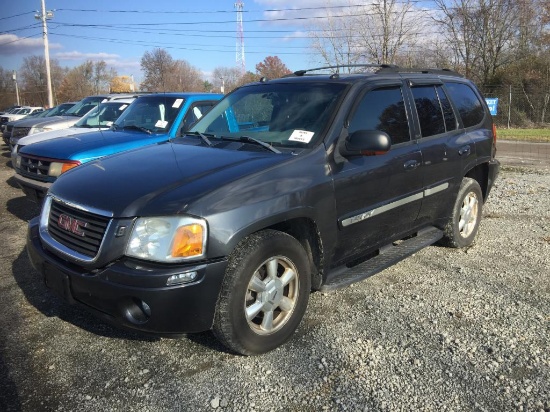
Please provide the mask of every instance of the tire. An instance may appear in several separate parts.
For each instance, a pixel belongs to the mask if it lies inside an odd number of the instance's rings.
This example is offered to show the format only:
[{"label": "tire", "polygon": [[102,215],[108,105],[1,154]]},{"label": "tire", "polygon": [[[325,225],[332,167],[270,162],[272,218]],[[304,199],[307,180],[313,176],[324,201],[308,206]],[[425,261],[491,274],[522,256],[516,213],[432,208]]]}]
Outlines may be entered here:
[{"label": "tire", "polygon": [[464,177],[462,181],[452,212],[451,217],[445,227],[443,237],[441,243],[448,247],[461,248],[471,246],[474,242],[481,221],[483,200],[481,189],[478,182],[473,179]]},{"label": "tire", "polygon": [[217,305],[213,328],[214,335],[229,349],[242,355],[257,355],[273,350],[287,341],[296,330],[305,312],[309,298],[311,281],[309,260],[303,247],[296,239],[285,233],[272,230],[266,230],[250,235],[239,243],[229,260]]}]

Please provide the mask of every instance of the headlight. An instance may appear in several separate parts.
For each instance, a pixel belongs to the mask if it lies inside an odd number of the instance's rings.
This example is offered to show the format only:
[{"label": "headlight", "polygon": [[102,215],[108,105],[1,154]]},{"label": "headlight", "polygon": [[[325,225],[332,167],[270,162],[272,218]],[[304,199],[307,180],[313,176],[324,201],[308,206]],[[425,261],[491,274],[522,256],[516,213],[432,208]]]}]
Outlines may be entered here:
[{"label": "headlight", "polygon": [[126,250],[126,255],[143,259],[161,262],[177,262],[204,257],[207,237],[207,226],[205,220],[188,217],[152,217],[150,218],[138,218],[134,225]]},{"label": "headlight", "polygon": [[21,157],[22,156],[18,155],[17,154],[15,162],[15,166],[18,170],[21,166]]},{"label": "headlight", "polygon": [[29,131],[29,135],[35,134],[39,133],[53,130],[52,128],[48,127],[40,127],[34,128],[34,127]]},{"label": "headlight", "polygon": [[48,174],[48,175],[53,177],[57,177],[63,173],[81,164],[79,161],[69,161],[65,162],[51,162],[49,167]]}]

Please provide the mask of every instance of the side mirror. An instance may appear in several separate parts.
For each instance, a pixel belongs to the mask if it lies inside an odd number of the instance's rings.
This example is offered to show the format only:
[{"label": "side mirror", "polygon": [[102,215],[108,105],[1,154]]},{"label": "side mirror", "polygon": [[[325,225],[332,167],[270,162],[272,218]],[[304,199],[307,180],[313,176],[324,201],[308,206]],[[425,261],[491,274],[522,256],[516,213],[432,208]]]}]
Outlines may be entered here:
[{"label": "side mirror", "polygon": [[391,144],[391,140],[387,133],[376,130],[359,130],[349,135],[345,140],[341,151],[343,156],[361,155],[366,156],[381,155],[386,153],[390,150]]}]

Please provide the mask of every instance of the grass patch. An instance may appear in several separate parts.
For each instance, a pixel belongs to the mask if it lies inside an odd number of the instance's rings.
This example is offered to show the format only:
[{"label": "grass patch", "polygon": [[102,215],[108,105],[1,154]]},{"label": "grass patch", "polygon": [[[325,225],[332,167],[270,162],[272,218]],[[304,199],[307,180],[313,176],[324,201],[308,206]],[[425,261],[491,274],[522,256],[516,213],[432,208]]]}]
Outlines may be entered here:
[{"label": "grass patch", "polygon": [[542,129],[513,129],[497,128],[497,139],[514,140],[520,141],[543,142],[550,142],[550,128]]}]

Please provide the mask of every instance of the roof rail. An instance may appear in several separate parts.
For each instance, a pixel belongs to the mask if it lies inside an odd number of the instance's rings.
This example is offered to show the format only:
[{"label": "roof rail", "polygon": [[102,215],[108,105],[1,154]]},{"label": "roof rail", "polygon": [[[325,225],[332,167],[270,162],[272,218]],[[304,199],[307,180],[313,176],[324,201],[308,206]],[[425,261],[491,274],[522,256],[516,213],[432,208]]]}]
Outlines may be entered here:
[{"label": "roof rail", "polygon": [[395,66],[390,67],[385,67],[380,69],[377,73],[383,74],[384,73],[417,73],[434,74],[455,76],[460,77],[464,77],[464,76],[455,71],[449,69],[443,68],[402,68]]},{"label": "roof rail", "polygon": [[398,69],[398,66],[385,64],[342,64],[344,65],[327,66],[316,68],[301,70],[296,71],[289,76],[302,76],[307,73],[313,71],[323,70],[330,69],[336,69],[336,73],[339,73],[341,67],[342,68],[356,67],[367,68],[390,69]]}]

